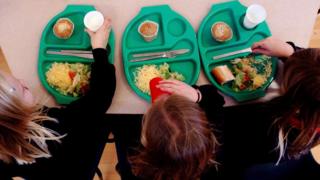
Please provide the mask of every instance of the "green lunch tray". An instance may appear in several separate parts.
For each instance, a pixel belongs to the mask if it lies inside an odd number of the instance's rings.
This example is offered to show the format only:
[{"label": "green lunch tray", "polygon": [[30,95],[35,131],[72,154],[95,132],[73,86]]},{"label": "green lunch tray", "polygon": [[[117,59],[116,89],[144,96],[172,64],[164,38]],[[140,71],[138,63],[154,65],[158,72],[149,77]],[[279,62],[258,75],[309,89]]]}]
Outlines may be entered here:
[{"label": "green lunch tray", "polygon": [[[93,61],[93,59],[89,59],[78,57],[69,56],[61,55],[54,55],[45,53],[48,50],[60,50],[64,49],[81,50],[91,50],[91,46],[90,39],[89,35],[84,31],[85,27],[84,26],[83,19],[86,13],[90,11],[95,10],[94,6],[90,5],[68,5],[64,10],[57,15],[51,19],[44,29],[42,35],[40,42],[39,55],[38,68],[38,72],[40,80],[43,85],[50,94],[53,95],[57,103],[62,104],[68,104],[73,101],[78,99],[80,97],[67,96],[60,93],[54,88],[49,85],[46,79],[45,74],[51,67],[52,63],[57,62],[61,62],[76,63],[78,62],[86,64],[91,64]],[[72,36],[68,39],[60,39],[56,37],[53,33],[53,27],[58,19],[64,17],[69,18],[74,24],[74,30]],[[114,53],[115,39],[113,31],[111,31],[109,39],[109,44],[111,48],[111,52],[109,56],[109,62],[112,63],[114,62]]]},{"label": "green lunch tray", "polygon": [[[198,43],[204,71],[209,80],[222,92],[232,97],[239,102],[255,99],[264,96],[266,88],[270,85],[275,75],[277,66],[277,58],[272,57],[272,72],[266,83],[261,87],[253,91],[245,90],[238,92],[233,91],[229,82],[223,85],[219,84],[211,73],[211,71],[215,66],[226,65],[231,66],[230,60],[241,57],[245,57],[251,53],[244,53],[226,57],[221,59],[213,60],[213,56],[215,56],[251,47],[251,45],[267,37],[271,36],[271,34],[267,24],[265,21],[261,23],[253,29],[246,29],[242,24],[247,8],[237,1],[232,1],[223,3],[214,4],[208,14],[203,20],[198,31]],[[231,28],[233,32],[233,37],[229,41],[223,42],[219,42],[213,39],[211,33],[211,26],[215,23],[220,21],[227,23]]]},{"label": "green lunch tray", "polygon": [[[156,6],[143,7],[138,14],[127,26],[124,33],[122,41],[122,55],[125,75],[130,86],[139,96],[148,101],[150,101],[150,95],[144,93],[136,87],[134,79],[134,71],[139,67],[152,64],[159,65],[164,63],[168,63],[170,67],[170,71],[181,73],[185,78],[184,82],[191,84],[196,83],[199,75],[201,66],[196,37],[196,35],[190,23],[183,17],[174,11],[167,5],[162,5]],[[190,51],[185,54],[179,55],[173,58],[164,58],[135,62],[128,62],[133,59],[133,54],[176,50],[178,49],[189,49]],[[145,20],[149,20],[159,23],[159,29],[157,38],[150,42],[145,42],[142,36],[139,34],[138,29],[139,25]]]}]

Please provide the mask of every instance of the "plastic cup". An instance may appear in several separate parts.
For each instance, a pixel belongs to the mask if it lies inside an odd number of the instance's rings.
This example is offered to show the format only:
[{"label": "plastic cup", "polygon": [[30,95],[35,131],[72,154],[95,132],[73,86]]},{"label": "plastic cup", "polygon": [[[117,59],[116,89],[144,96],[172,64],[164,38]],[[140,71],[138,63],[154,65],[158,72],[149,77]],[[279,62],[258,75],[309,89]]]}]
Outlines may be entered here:
[{"label": "plastic cup", "polygon": [[267,15],[266,11],[263,6],[256,4],[252,4],[254,5],[251,5],[247,8],[243,23],[244,27],[249,28],[247,29],[251,29],[253,28],[262,22],[266,19]]},{"label": "plastic cup", "polygon": [[103,25],[104,21],[104,17],[102,13],[98,11],[91,11],[87,13],[84,18],[84,23],[85,27],[94,32],[95,32]]},{"label": "plastic cup", "polygon": [[159,84],[159,81],[163,80],[163,79],[159,77],[155,77],[157,78],[153,78],[152,81],[151,79],[149,83],[151,95],[152,102],[153,104],[156,100],[157,99],[161,96],[164,95],[170,95],[170,93],[168,92],[163,91],[155,86]]},{"label": "plastic cup", "polygon": [[[158,23],[151,21],[147,20],[143,22],[139,25],[138,30],[139,34],[143,37],[146,42],[150,42],[156,38],[158,34],[158,31],[159,27]],[[149,35],[147,35],[141,32],[141,30],[144,24],[147,24],[145,23],[150,23],[154,25],[155,25],[156,29],[156,30],[153,34]]]}]

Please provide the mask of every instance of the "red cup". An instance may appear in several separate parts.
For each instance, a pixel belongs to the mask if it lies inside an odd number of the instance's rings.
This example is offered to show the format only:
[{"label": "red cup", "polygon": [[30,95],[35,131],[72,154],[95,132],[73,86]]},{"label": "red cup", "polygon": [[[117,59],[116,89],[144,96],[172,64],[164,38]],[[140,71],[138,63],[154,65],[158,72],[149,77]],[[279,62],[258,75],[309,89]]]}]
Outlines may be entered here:
[{"label": "red cup", "polygon": [[163,79],[159,77],[155,77],[157,78],[153,78],[152,81],[151,79],[149,83],[151,94],[152,103],[154,103],[157,98],[161,96],[166,94],[169,95],[170,95],[170,93],[165,91],[163,91],[159,88],[156,87],[156,84],[157,86],[162,79],[163,81]]}]

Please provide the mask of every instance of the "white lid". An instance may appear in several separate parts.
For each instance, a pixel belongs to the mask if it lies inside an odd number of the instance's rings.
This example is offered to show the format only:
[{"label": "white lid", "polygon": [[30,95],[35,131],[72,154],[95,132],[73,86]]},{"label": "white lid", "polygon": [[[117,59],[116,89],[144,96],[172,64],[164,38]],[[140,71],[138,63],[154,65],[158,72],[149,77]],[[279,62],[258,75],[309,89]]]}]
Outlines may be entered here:
[{"label": "white lid", "polygon": [[91,11],[87,13],[84,18],[84,23],[85,27],[92,31],[94,31],[94,32],[98,30],[102,25],[104,21],[104,17],[103,14],[98,11]]},{"label": "white lid", "polygon": [[253,4],[249,6],[246,11],[246,16],[252,23],[256,23],[256,24],[260,23],[266,19],[267,15],[266,11],[263,6],[262,6],[258,4]]}]

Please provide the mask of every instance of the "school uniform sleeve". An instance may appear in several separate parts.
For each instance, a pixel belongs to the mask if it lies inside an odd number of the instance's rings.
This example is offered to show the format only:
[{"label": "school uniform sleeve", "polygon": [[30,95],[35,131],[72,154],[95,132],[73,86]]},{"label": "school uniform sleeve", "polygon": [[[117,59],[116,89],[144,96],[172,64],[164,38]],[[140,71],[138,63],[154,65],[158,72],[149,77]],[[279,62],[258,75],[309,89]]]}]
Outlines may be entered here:
[{"label": "school uniform sleeve", "polygon": [[246,171],[244,179],[249,180],[253,180],[257,179],[262,180],[267,180],[272,179],[272,180],[295,179],[320,179],[320,165],[315,161],[310,152],[306,154],[297,159],[286,160],[278,165],[273,164],[275,163],[257,165],[250,168]]},{"label": "school uniform sleeve", "polygon": [[11,173],[11,169],[8,167],[11,166],[7,164],[2,161],[0,161],[0,179],[3,180],[9,180],[13,179],[10,177],[12,177]]},{"label": "school uniform sleeve", "polygon": [[208,120],[214,129],[219,128],[223,125],[223,106],[225,102],[223,96],[220,95],[217,90],[213,85],[209,85],[195,86],[196,85],[192,86],[197,89],[201,92],[202,97],[198,105],[202,108],[205,113]]},{"label": "school uniform sleeve", "polygon": [[215,112],[221,110],[225,102],[223,97],[218,93],[216,88],[212,85],[204,85],[200,86],[193,86],[201,92],[202,98],[199,103],[200,107],[207,113],[214,111]]}]

